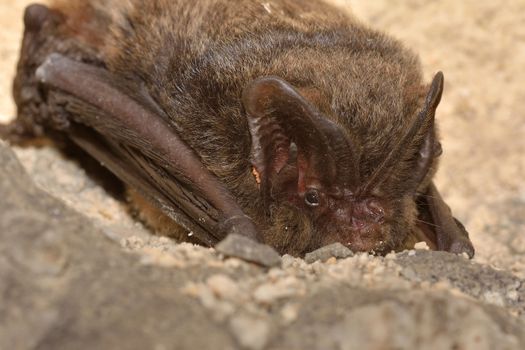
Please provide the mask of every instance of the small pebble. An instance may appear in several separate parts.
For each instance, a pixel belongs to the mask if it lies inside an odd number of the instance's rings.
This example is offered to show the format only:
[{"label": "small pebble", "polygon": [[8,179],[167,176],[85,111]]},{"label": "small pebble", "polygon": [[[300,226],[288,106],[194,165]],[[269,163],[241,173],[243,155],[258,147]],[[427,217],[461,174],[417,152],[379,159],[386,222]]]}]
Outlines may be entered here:
[{"label": "small pebble", "polygon": [[163,244],[167,244],[173,241],[171,240],[167,237],[163,236],[162,236],[158,238],[159,243]]},{"label": "small pebble", "polygon": [[304,293],[303,284],[295,277],[291,276],[280,280],[275,283],[266,283],[261,285],[254,291],[253,296],[256,302],[263,304],[270,304],[276,300],[302,294]]},{"label": "small pebble", "polygon": [[279,268],[272,268],[268,271],[267,275],[268,279],[272,281],[276,281],[280,278],[282,278],[286,276],[287,275],[285,271],[283,269]]},{"label": "small pebble", "polygon": [[233,318],[230,322],[230,328],[234,336],[242,347],[251,350],[259,350],[264,348],[269,340],[270,332],[270,326],[268,322],[262,319],[242,315]]},{"label": "small pebble", "polygon": [[232,279],[225,275],[221,274],[217,274],[212,276],[208,278],[206,283],[213,293],[220,298],[225,299],[233,300],[237,298],[239,294],[239,290],[238,286]]},{"label": "small pebble", "polygon": [[389,253],[385,256],[385,259],[390,260],[395,260],[397,258],[397,254],[393,251]]},{"label": "small pebble", "polygon": [[375,275],[379,275],[384,273],[385,271],[385,266],[383,265],[379,265],[375,267],[374,267],[372,271],[373,274]]},{"label": "small pebble", "polygon": [[503,295],[495,291],[487,291],[483,294],[483,298],[489,303],[499,306],[503,307],[505,304],[504,300]]},{"label": "small pebble", "polygon": [[181,289],[181,293],[188,296],[195,298],[196,298],[199,296],[201,285],[193,282],[189,282]]},{"label": "small pebble", "polygon": [[311,272],[312,272],[317,275],[322,275],[326,270],[326,265],[320,262],[321,261],[317,261],[309,265]]},{"label": "small pebble", "polygon": [[364,265],[368,264],[370,259],[370,255],[367,253],[360,253],[358,256],[358,262],[360,265]]},{"label": "small pebble", "polygon": [[140,238],[136,236],[132,236],[128,238],[123,238],[120,242],[120,243],[122,247],[127,249],[134,250],[139,249],[145,246],[145,241]]},{"label": "small pebble", "polygon": [[519,293],[515,290],[511,291],[508,291],[506,296],[507,296],[508,299],[514,302],[518,301],[519,297]]},{"label": "small pebble", "polygon": [[346,258],[354,255],[352,251],[347,247],[338,242],[323,247],[316,250],[305,255],[305,261],[308,263],[312,263],[319,260],[321,261],[325,261],[331,258]]},{"label": "small pebble", "polygon": [[324,262],[329,265],[333,265],[337,263],[337,259],[334,257],[333,257],[329,258],[329,259]]},{"label": "small pebble", "polygon": [[429,250],[429,248],[426,242],[422,241],[421,242],[417,242],[414,246],[414,249],[417,250]]},{"label": "small pebble", "polygon": [[153,265],[165,267],[173,267],[182,268],[186,266],[186,262],[183,260],[176,257],[171,254],[164,252],[160,249],[155,247],[145,247],[140,251],[141,257],[140,262],[145,265]]},{"label": "small pebble", "polygon": [[281,311],[281,316],[285,324],[290,324],[294,322],[298,317],[299,311],[299,305],[296,303],[290,303],[285,305]]},{"label": "small pebble", "polygon": [[281,262],[281,257],[274,249],[267,245],[256,242],[249,238],[236,234],[229,234],[225,239],[215,246],[216,251],[225,256],[239,258],[267,267],[280,266]]},{"label": "small pebble", "polygon": [[293,266],[296,260],[296,258],[288,254],[284,254],[281,258],[282,262],[282,268],[285,269],[286,269]]}]

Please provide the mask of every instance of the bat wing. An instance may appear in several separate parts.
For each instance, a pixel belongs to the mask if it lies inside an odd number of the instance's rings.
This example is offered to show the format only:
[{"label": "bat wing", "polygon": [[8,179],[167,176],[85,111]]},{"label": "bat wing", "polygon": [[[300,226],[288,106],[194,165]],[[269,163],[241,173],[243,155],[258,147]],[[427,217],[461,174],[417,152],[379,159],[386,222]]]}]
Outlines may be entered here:
[{"label": "bat wing", "polygon": [[452,214],[450,209],[441,196],[434,183],[431,181],[425,193],[421,194],[417,199],[419,215],[418,220],[418,225],[424,235],[423,239],[428,243],[432,249],[447,251],[458,254],[465,253],[471,258],[473,257],[475,252],[467,231],[464,227]]},{"label": "bat wing", "polygon": [[[255,254],[242,253],[260,248],[268,252],[269,247],[259,244],[259,233],[253,221],[245,215],[233,196],[218,179],[204,167],[199,158],[164,120],[161,115],[162,111],[148,94],[138,89],[128,89],[130,83],[119,82],[119,78],[104,69],[79,62],[54,52],[36,70],[36,79],[46,90],[48,104],[55,114],[60,114],[65,121],[62,125],[66,135],[124,181],[141,192],[169,216],[193,233],[195,238],[212,247],[227,236],[244,236],[243,245],[252,244],[250,249],[242,249],[231,252],[226,248],[224,253],[267,265],[272,265],[281,261],[274,251],[270,252],[273,259],[260,261]],[[133,91],[133,97],[129,94],[124,91]],[[128,86],[125,90],[120,86]]]}]

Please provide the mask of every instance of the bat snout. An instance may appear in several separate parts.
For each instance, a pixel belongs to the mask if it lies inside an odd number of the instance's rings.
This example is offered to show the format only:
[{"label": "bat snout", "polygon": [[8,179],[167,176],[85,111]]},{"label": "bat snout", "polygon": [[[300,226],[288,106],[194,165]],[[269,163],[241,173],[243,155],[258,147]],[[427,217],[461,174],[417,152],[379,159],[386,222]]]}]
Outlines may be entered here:
[{"label": "bat snout", "polygon": [[378,200],[374,199],[368,199],[363,201],[355,203],[349,215],[350,215],[351,229],[356,232],[361,231],[367,231],[374,230],[373,227],[384,222],[385,218],[385,210],[382,204]]},{"label": "bat snout", "polygon": [[346,234],[346,239],[343,243],[353,251],[356,252],[362,252],[367,251],[369,252],[382,250],[387,240],[386,230],[383,224],[376,223],[357,221],[358,225],[355,225],[353,220],[353,224],[350,230]]},{"label": "bat snout", "polygon": [[390,225],[388,225],[391,210],[386,207],[380,199],[374,198],[369,198],[358,200],[354,196],[349,196],[338,202],[338,207],[325,221],[323,226],[321,226],[319,231],[323,237],[323,244],[329,244],[338,242],[346,246],[355,252],[370,251],[382,251],[387,244],[390,230]]}]

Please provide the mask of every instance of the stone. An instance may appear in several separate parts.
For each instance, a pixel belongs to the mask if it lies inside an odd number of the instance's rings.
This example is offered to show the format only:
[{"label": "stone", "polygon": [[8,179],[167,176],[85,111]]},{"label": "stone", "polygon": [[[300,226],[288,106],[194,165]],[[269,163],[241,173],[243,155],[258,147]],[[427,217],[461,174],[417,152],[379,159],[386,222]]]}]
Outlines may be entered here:
[{"label": "stone", "polygon": [[354,255],[352,251],[348,248],[341,244],[342,243],[337,242],[323,247],[312,252],[305,254],[305,261],[308,263],[312,263],[318,260],[323,261],[323,262],[333,257],[336,258],[343,259]]},{"label": "stone", "polygon": [[234,318],[230,321],[230,329],[241,346],[246,349],[253,350],[260,350],[264,348],[268,341],[270,333],[270,325],[264,320],[242,315]]},{"label": "stone", "polygon": [[428,250],[430,249],[427,243],[423,241],[415,243],[414,248],[416,250]]},{"label": "stone", "polygon": [[222,325],[210,318],[198,301],[182,293],[178,287],[197,275],[185,271],[142,265],[139,257],[124,251],[117,242],[110,239],[90,221],[35,186],[12,152],[0,141],[0,296],[0,349],[49,349],[66,348],[83,349],[106,348],[175,348],[182,349],[205,348],[235,348],[235,339],[225,331]]},{"label": "stone", "polygon": [[207,284],[214,294],[223,299],[227,299],[231,300],[239,297],[239,289],[238,284],[234,282],[231,278],[223,274],[217,274],[212,276],[207,279]]},{"label": "stone", "polygon": [[281,279],[274,283],[270,282],[263,284],[256,288],[253,294],[254,300],[259,303],[266,304],[270,304],[276,300],[304,294],[304,286],[302,282],[298,279],[294,277],[290,276],[289,277]]},{"label": "stone", "polygon": [[163,348],[192,349],[196,348],[247,349],[338,349],[384,347],[389,344],[403,349],[436,348],[487,348],[520,349],[525,348],[525,283],[511,273],[443,252],[419,251],[412,257],[408,253],[396,254],[387,259],[362,253],[332,265],[318,261],[308,265],[302,259],[285,256],[282,260],[286,268],[267,269],[235,259],[233,264],[224,263],[213,250],[158,238],[135,239],[132,231],[127,240],[111,238],[88,219],[37,188],[26,174],[10,150],[0,143],[0,293],[0,349],[65,348],[85,349],[102,348]]},{"label": "stone", "polygon": [[280,266],[281,262],[281,259],[279,255],[274,249],[267,245],[259,243],[247,237],[242,236],[238,234],[230,234],[215,247],[218,252],[223,254],[226,256],[239,258],[248,261],[267,267]]}]

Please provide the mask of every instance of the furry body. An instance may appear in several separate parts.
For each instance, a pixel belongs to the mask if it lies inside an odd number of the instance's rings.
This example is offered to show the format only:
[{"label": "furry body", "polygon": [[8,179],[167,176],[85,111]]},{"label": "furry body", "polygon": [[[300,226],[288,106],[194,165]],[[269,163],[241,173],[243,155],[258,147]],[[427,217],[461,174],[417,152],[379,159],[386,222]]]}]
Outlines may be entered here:
[{"label": "furry body", "polygon": [[[398,42],[365,26],[339,9],[318,0],[277,0],[265,2],[246,0],[152,1],[93,0],[89,1],[58,1],[52,4],[59,24],[43,27],[41,42],[28,42],[31,62],[21,60],[15,87],[15,95],[22,124],[34,114],[28,111],[32,106],[25,97],[30,86],[32,70],[52,51],[104,68],[127,83],[121,88],[133,95],[143,89],[168,116],[166,121],[196,153],[206,168],[218,177],[233,194],[242,208],[260,227],[264,241],[282,253],[298,255],[341,238],[345,233],[331,227],[331,221],[325,220],[321,226],[311,213],[286,203],[267,203],[263,200],[251,161],[251,136],[241,100],[243,90],[251,81],[264,76],[278,76],[294,86],[305,99],[342,130],[355,147],[360,178],[365,179],[371,175],[412,125],[423,103],[428,86],[423,82],[418,58]],[[412,192],[406,188],[416,166],[421,143],[430,126],[425,126],[393,166],[387,181],[373,191],[373,195],[386,202],[387,219],[376,242],[366,244],[358,239],[352,243],[355,250],[373,250],[381,252],[404,248],[418,233],[414,192],[427,186],[436,168],[435,161],[424,179]],[[39,121],[27,120],[26,128],[39,132]],[[332,233],[323,236],[324,228]]]}]

